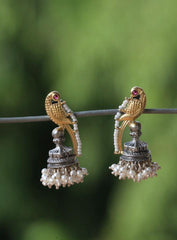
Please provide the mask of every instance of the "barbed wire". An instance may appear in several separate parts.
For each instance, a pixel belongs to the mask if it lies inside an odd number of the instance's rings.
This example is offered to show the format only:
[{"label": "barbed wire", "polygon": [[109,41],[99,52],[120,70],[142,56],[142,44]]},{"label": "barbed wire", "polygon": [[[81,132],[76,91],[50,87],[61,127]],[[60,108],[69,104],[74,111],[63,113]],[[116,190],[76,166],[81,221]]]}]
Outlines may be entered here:
[{"label": "barbed wire", "polygon": [[[35,122],[41,122],[50,121],[50,118],[46,115],[43,115],[39,116],[33,116],[15,117],[1,117],[0,120],[0,124],[20,123]],[[116,109],[107,109],[103,110],[94,110],[84,111],[74,112],[75,116],[79,118],[84,117],[99,116],[114,115],[116,114],[118,110]],[[170,109],[168,108],[162,109],[145,109],[143,113],[146,114],[177,114],[177,108]]]}]

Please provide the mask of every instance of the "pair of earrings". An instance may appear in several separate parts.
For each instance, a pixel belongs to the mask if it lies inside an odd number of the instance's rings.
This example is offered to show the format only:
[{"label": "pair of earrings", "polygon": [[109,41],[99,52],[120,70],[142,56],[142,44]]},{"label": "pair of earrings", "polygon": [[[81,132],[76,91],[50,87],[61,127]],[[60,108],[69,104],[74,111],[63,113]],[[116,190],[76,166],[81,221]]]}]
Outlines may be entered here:
[{"label": "pair of earrings", "polygon": [[[87,169],[80,167],[77,157],[81,156],[81,142],[79,134],[78,126],[76,117],[66,103],[60,98],[60,94],[55,90],[47,95],[45,102],[46,111],[51,120],[59,126],[52,131],[53,141],[57,147],[49,151],[49,155],[47,168],[42,169],[41,181],[44,186],[48,186],[50,188],[54,185],[58,190],[60,186],[69,186],[75,183],[83,182],[84,176],[88,174]],[[151,154],[146,143],[139,140],[141,133],[141,123],[134,121],[143,113],[146,103],[146,96],[142,88],[136,87],[131,88],[131,94],[130,98],[126,98],[123,102],[115,116],[114,143],[115,154],[121,154],[120,159],[118,164],[113,164],[109,167],[112,171],[112,175],[119,176],[119,179],[131,178],[134,181],[140,182],[140,181],[157,175],[156,171],[160,169],[159,165],[151,160]],[[124,130],[128,124],[130,128],[130,135],[133,140],[124,144],[124,151],[122,148],[122,138]],[[65,129],[68,133],[72,141],[73,149],[64,145],[64,133]],[[119,124],[122,120],[122,124],[119,128]]]}]

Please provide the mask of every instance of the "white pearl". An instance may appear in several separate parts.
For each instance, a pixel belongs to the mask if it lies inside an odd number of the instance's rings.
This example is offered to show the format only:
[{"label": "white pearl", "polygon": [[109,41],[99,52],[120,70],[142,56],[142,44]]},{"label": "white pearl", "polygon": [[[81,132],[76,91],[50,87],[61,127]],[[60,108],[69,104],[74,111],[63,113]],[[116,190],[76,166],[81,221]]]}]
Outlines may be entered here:
[{"label": "white pearl", "polygon": [[62,175],[61,178],[62,180],[66,180],[67,179],[66,175]]},{"label": "white pearl", "polygon": [[74,124],[74,130],[78,130],[78,126]]},{"label": "white pearl", "polygon": [[47,176],[42,176],[42,180],[46,181],[47,180]]},{"label": "white pearl", "polygon": [[55,181],[55,185],[61,186],[59,185],[61,185],[59,179],[56,179]]},{"label": "white pearl", "polygon": [[54,182],[52,178],[49,179],[49,184],[53,184]]},{"label": "white pearl", "polygon": [[71,175],[69,178],[68,176],[68,183],[70,184],[74,183],[73,182]]},{"label": "white pearl", "polygon": [[79,170],[77,172],[77,176],[81,178],[83,177],[82,172],[83,171]]},{"label": "white pearl", "polygon": [[121,167],[120,166],[116,164],[113,169],[115,172],[121,171],[120,170]]},{"label": "white pearl", "polygon": [[47,169],[45,168],[41,170],[42,175],[43,174],[47,173]]},{"label": "white pearl", "polygon": [[124,106],[126,106],[128,102],[128,100],[124,100],[122,104]]},{"label": "white pearl", "polygon": [[56,175],[56,173],[55,173],[50,177],[53,179],[55,179]]},{"label": "white pearl", "polygon": [[117,165],[118,164],[113,164],[109,167],[112,169],[114,169]]},{"label": "white pearl", "polygon": [[126,168],[125,167],[121,167],[119,168],[120,172],[126,171],[125,170]]},{"label": "white pearl", "polygon": [[125,178],[126,175],[123,173],[122,172],[119,176],[119,179]]},{"label": "white pearl", "polygon": [[62,177],[61,175],[61,183],[64,185],[68,184],[67,183],[67,178],[64,174]]},{"label": "white pearl", "polygon": [[87,176],[88,172],[86,168],[82,168],[82,172],[85,176],[86,174]]},{"label": "white pearl", "polygon": [[142,174],[140,173],[138,173],[137,177],[138,183],[142,178]]},{"label": "white pearl", "polygon": [[150,167],[149,167],[145,169],[147,170],[146,171],[149,173],[153,172],[152,171]]},{"label": "white pearl", "polygon": [[76,175],[76,171],[75,170],[71,170],[70,173],[71,176],[75,176]]},{"label": "white pearl", "polygon": [[59,179],[60,177],[60,173],[58,171],[56,174],[56,178]]},{"label": "white pearl", "polygon": [[58,188],[59,190],[59,185],[55,185],[57,190]]},{"label": "white pearl", "polygon": [[130,170],[129,173],[130,176],[133,177],[134,177],[136,173],[134,172],[136,171]]}]

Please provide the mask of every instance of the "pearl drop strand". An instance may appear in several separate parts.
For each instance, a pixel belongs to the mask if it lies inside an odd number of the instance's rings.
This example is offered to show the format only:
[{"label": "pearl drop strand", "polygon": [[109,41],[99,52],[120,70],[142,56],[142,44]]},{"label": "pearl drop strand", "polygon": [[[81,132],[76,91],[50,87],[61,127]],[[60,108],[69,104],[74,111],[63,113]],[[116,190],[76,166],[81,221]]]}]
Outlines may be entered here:
[{"label": "pearl drop strand", "polygon": [[73,127],[74,133],[76,138],[77,144],[77,154],[79,157],[82,153],[82,144],[81,142],[78,128],[77,119],[70,108],[68,106],[65,102],[63,105],[64,110],[68,113],[70,113],[70,116],[73,122],[74,122]]},{"label": "pearl drop strand", "polygon": [[54,186],[57,188],[55,189],[59,189],[60,186],[64,187],[73,185],[75,183],[79,183],[83,182],[84,176],[88,175],[87,169],[79,167],[80,166],[74,165],[73,166],[67,167],[63,167],[56,169],[45,168],[41,170],[42,175],[40,180],[44,186],[48,186],[50,189],[53,185]]},{"label": "pearl drop strand", "polygon": [[119,106],[118,111],[115,116],[114,119],[115,119],[115,123],[114,136],[114,146],[115,152],[118,152],[119,151],[118,144],[118,140],[117,142],[119,130],[119,123],[118,119],[120,118],[121,114],[121,110],[125,108],[128,103],[128,101],[129,100],[125,99],[122,104],[122,105]]},{"label": "pearl drop strand", "polygon": [[156,171],[160,169],[160,166],[155,162],[147,161],[141,162],[139,163],[135,161],[133,162],[127,162],[123,160],[120,160],[118,164],[113,164],[108,168],[112,170],[112,174],[116,176],[120,175],[119,176],[119,179],[125,179],[126,177],[129,179],[133,179],[134,182],[139,182],[142,180],[144,180],[151,177],[157,176],[157,175]]}]

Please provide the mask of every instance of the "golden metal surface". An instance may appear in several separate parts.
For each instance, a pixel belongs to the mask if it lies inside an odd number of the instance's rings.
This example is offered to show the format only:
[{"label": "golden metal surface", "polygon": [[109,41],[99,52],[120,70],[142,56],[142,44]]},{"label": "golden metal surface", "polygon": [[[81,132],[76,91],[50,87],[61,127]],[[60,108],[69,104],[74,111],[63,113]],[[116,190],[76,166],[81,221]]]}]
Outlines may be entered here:
[{"label": "golden metal surface", "polygon": [[60,98],[60,94],[56,91],[51,91],[47,96],[45,100],[45,108],[48,115],[52,121],[56,124],[62,129],[66,129],[70,136],[73,144],[74,153],[77,155],[77,144],[76,137],[73,130],[70,125],[74,124],[71,119],[69,119],[70,114],[65,111],[62,105],[66,102],[62,102]]},{"label": "golden metal surface", "polygon": [[146,103],[146,96],[143,89],[139,87],[133,87],[131,90],[131,95],[129,99],[128,97],[128,102],[126,107],[120,111],[124,113],[118,120],[119,122],[122,121],[124,121],[119,129],[118,138],[118,147],[119,151],[114,153],[116,154],[120,154],[123,152],[122,145],[122,137],[126,126],[131,123],[143,113]]}]

